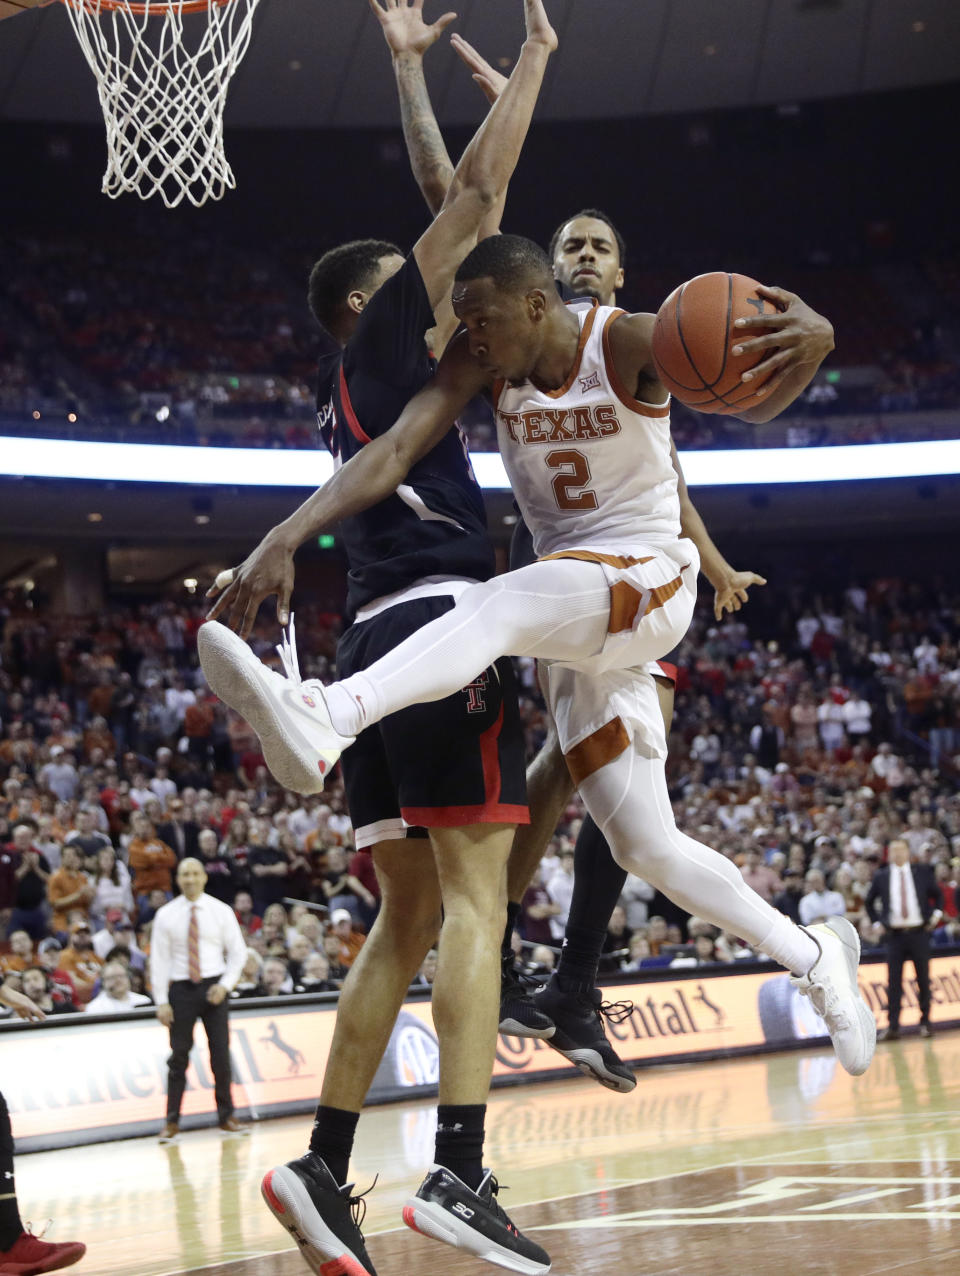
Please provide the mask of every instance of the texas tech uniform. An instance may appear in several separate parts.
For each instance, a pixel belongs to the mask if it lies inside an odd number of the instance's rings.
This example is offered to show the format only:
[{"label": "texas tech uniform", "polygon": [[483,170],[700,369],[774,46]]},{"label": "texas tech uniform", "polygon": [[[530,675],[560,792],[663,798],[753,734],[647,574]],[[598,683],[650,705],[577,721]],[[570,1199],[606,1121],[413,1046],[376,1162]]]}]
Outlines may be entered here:
[{"label": "texas tech uniform", "polygon": [[[523,741],[511,662],[503,657],[462,691],[439,702],[412,706],[365,730],[342,759],[347,796],[358,848],[425,828],[527,821]],[[349,567],[347,615],[351,623],[337,645],[338,678],[362,670],[429,621],[451,609],[463,588],[493,575],[495,565],[481,496],[460,431],[455,428],[411,470],[395,495],[340,524]],[[423,338],[435,321],[419,269],[413,257],[373,295],[345,349],[324,355],[319,368],[318,422],[322,439],[338,465],[348,460],[371,439],[391,428],[408,402],[431,377],[434,367]]]},{"label": "texas tech uniform", "polygon": [[667,673],[650,662],[663,660],[687,630],[695,603],[699,556],[693,543],[681,538],[677,477],[670,454],[669,405],[646,404],[634,399],[617,375],[609,349],[609,328],[624,311],[598,305],[574,308],[581,326],[578,354],[567,382],[556,390],[541,390],[530,382],[497,385],[495,395],[499,447],[538,558],[574,557],[599,563],[612,591],[609,633],[601,651],[572,665],[547,661],[546,691],[574,782],[603,764],[605,751],[616,757],[624,742],[603,736],[615,719],[654,756],[667,756],[663,722],[651,674]]}]

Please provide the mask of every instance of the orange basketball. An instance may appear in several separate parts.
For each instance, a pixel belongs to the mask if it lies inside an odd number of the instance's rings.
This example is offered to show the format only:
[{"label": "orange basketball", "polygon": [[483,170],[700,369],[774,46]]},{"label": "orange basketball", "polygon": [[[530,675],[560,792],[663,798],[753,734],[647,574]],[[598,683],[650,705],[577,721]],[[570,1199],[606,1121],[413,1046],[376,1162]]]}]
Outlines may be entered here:
[{"label": "orange basketball", "polygon": [[775,313],[778,307],[757,292],[757,281],[737,273],[715,272],[694,277],[672,292],[657,312],[652,344],[653,359],[664,387],[682,403],[705,413],[735,414],[764,400],[756,393],[764,383],[741,382],[741,375],[770,353],[734,355],[731,347],[762,333],[758,330],[744,332],[733,327],[736,318]]}]

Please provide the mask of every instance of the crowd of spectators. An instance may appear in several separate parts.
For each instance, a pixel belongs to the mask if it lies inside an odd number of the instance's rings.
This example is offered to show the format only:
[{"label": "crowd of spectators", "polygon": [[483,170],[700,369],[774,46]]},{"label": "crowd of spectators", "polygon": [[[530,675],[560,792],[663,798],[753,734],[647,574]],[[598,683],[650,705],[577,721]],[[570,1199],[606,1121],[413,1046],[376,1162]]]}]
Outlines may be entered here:
[{"label": "crowd of spectators", "polygon": [[[272,254],[201,237],[170,240],[73,232],[49,236],[14,236],[0,248],[4,285],[0,298],[0,429],[7,433],[144,442],[281,448],[313,446],[313,371],[322,338],[305,305],[306,254]],[[826,371],[779,424],[759,430],[730,417],[706,417],[676,405],[672,428],[681,449],[866,443],[941,437],[954,427],[929,414],[956,407],[960,378],[950,341],[936,321],[909,324],[866,271],[837,270],[833,289],[827,269],[796,285],[836,321],[841,339]],[[472,450],[496,450],[496,438],[489,412],[478,405],[462,422]],[[678,281],[656,274],[633,281],[650,307]],[[935,265],[916,277],[935,314],[939,290]],[[945,261],[942,274],[949,301],[952,264]],[[858,375],[845,374],[852,362]]]},{"label": "crowd of spectators", "polygon": [[[0,967],[51,1012],[109,1013],[147,1003],[151,918],[172,893],[178,859],[193,855],[205,865],[209,893],[233,905],[250,947],[236,997],[337,991],[376,915],[380,892],[369,851],[356,852],[339,782],[318,797],[300,798],[273,783],[251,729],[209,693],[195,658],[195,633],[203,617],[199,606],[163,601],[80,618],[43,614],[12,592],[0,602]],[[956,783],[960,749],[960,597],[940,583],[889,577],[851,583],[834,595],[769,586],[751,600],[750,609],[714,626],[700,610],[683,645],[669,764],[670,791],[680,826],[735,861],[751,885],[780,909],[804,923],[841,912],[857,925],[866,948],[880,943],[881,931],[863,909],[866,892],[892,838],[906,837],[916,858],[932,863],[945,900],[936,942],[960,942],[957,884],[960,867],[960,803]],[[602,967],[607,973],[661,965],[727,962],[754,956],[739,940],[683,913],[641,880],[630,877],[611,923]],[[524,901],[515,944],[534,973],[550,971],[561,943],[572,893],[573,847],[584,809],[572,799]],[[338,618],[304,609],[300,653],[305,676],[331,677]],[[520,661],[522,705],[531,757],[546,734],[534,663]],[[271,623],[265,619],[252,640],[264,659],[273,651]],[[417,983],[431,983],[434,958],[427,958]]]}]

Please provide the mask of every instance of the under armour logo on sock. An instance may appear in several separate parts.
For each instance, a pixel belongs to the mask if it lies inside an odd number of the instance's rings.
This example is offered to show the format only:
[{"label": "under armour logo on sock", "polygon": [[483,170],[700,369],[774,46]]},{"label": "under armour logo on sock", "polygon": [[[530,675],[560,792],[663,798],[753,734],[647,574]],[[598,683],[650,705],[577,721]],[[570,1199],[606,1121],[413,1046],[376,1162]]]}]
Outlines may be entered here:
[{"label": "under armour logo on sock", "polygon": [[452,1132],[457,1133],[462,1132],[463,1128],[462,1123],[457,1123],[449,1127],[438,1123],[437,1131],[445,1133]]}]

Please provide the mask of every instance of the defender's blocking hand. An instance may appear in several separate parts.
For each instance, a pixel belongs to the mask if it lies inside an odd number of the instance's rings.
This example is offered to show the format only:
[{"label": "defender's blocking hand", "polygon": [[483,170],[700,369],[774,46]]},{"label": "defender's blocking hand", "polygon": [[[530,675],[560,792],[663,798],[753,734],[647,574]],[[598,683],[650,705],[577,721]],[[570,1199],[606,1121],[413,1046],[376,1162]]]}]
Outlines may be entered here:
[{"label": "defender's blocking hand", "polygon": [[548,19],[542,0],[524,0],[524,11],[527,42],[544,44],[550,52],[554,51],[558,46],[558,38]]},{"label": "defender's blocking hand", "polygon": [[380,23],[384,36],[393,56],[411,53],[421,57],[430,46],[435,43],[445,29],[458,15],[454,12],[447,12],[430,24],[423,21],[423,0],[378,0],[369,0],[370,7]]},{"label": "defender's blocking hand", "polygon": [[481,89],[491,104],[497,100],[507,82],[507,77],[494,69],[471,44],[455,32],[450,38],[450,42],[456,53],[470,70],[474,81]]}]

